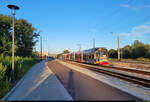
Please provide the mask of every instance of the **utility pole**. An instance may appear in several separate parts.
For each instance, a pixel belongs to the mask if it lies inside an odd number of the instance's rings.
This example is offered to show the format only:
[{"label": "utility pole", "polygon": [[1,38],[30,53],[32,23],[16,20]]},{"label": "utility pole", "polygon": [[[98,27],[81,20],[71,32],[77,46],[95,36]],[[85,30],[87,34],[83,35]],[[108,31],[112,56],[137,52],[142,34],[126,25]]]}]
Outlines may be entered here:
[{"label": "utility pole", "polygon": [[81,63],[83,60],[83,51],[81,51],[81,44],[77,44],[79,47],[79,51],[81,54]]},{"label": "utility pole", "polygon": [[16,45],[14,45],[15,31],[14,32],[15,28],[14,30],[15,23],[15,19],[14,21],[15,15],[15,10],[19,10],[19,7],[15,5],[7,5],[8,8],[11,9],[12,15],[12,83],[16,82],[15,81],[15,77],[14,68],[14,63],[15,59],[14,61],[15,54],[14,56],[15,49],[14,46]]},{"label": "utility pole", "polygon": [[75,60],[75,52],[73,53],[74,55],[74,62]]},{"label": "utility pole", "polygon": [[120,41],[119,33],[118,36],[118,59],[120,62],[120,44],[119,39]]},{"label": "utility pole", "polygon": [[[47,38],[46,37],[43,38],[43,53],[44,53],[44,59],[48,59],[46,58],[47,55],[46,55],[47,54],[46,47],[45,46],[47,46]],[[45,42],[46,42],[46,43]],[[44,44],[45,43],[45,44]]]},{"label": "utility pole", "polygon": [[81,62],[83,62],[83,51],[81,51]]},{"label": "utility pole", "polygon": [[93,39],[93,48],[95,48],[95,39]]},{"label": "utility pole", "polygon": [[[120,61],[120,40],[119,42],[120,38],[118,33],[118,61]],[[113,34],[115,32],[110,32]]]},{"label": "utility pole", "polygon": [[41,60],[42,58],[42,36],[40,36],[40,42],[41,54]]}]

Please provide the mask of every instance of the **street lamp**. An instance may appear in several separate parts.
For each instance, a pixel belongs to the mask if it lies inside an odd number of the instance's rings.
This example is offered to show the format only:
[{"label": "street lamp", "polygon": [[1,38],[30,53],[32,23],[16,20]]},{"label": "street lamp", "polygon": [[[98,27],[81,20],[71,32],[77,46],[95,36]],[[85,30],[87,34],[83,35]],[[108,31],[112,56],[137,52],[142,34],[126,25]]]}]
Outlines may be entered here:
[{"label": "street lamp", "polygon": [[[44,57],[47,61],[47,54],[46,47],[45,48],[45,53]],[[45,45],[46,46],[47,46],[47,38],[45,37],[43,41],[43,43],[46,42]],[[43,45],[43,53],[44,51],[44,43]]]},{"label": "street lamp", "polygon": [[14,29],[14,22],[15,10],[19,10],[19,7],[15,5],[7,5],[8,8],[11,9],[12,17],[12,82],[13,84],[15,80],[14,71],[14,32],[15,34]]},{"label": "street lamp", "polygon": [[[42,56],[42,36],[40,36],[40,45],[41,55],[40,53],[41,57],[40,55],[41,61],[43,57]],[[38,33],[39,35],[41,31],[42,32],[44,32],[40,30]]]},{"label": "street lamp", "polygon": [[95,39],[93,37],[93,48],[95,48]]}]

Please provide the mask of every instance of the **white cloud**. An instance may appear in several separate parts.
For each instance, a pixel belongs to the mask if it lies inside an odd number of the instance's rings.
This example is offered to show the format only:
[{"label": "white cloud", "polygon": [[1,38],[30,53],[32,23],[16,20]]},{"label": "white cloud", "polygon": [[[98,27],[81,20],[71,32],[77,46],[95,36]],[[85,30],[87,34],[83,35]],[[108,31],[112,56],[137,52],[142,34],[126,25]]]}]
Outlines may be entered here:
[{"label": "white cloud", "polygon": [[133,27],[131,31],[132,32],[126,33],[121,33],[121,36],[128,37],[135,37],[133,38],[137,37],[141,37],[145,35],[146,34],[150,34],[150,25],[141,25],[139,26]]},{"label": "white cloud", "polygon": [[120,4],[120,6],[125,8],[129,8],[130,6],[126,4]]},{"label": "white cloud", "polygon": [[120,4],[120,7],[127,8],[131,9],[136,11],[138,8],[139,7],[134,7],[130,5],[126,4]]}]

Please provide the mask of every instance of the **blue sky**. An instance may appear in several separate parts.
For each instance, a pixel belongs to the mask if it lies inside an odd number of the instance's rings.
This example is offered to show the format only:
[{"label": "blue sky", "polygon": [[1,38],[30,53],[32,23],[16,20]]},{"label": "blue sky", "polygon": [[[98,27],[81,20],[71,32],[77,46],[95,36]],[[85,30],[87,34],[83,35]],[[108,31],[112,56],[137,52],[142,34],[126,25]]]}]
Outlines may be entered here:
[{"label": "blue sky", "polygon": [[[66,49],[73,51],[77,51],[80,47],[76,45],[81,43],[82,49],[92,48],[93,42],[92,43],[94,37],[95,41],[96,47],[105,47],[109,49],[113,48],[116,49],[117,47],[117,35],[120,34],[120,48],[128,44],[131,45],[135,39],[142,41],[144,43],[150,44],[150,1],[148,0],[0,0],[0,14],[10,15],[10,10],[6,6],[9,4],[15,4],[19,6],[20,10],[15,13],[18,20],[22,18],[28,21],[33,24],[37,31],[42,30],[41,35],[44,40],[44,50],[53,53],[58,53]],[[39,44],[38,42],[35,49],[39,50]],[[113,34],[109,32],[117,32]]]}]

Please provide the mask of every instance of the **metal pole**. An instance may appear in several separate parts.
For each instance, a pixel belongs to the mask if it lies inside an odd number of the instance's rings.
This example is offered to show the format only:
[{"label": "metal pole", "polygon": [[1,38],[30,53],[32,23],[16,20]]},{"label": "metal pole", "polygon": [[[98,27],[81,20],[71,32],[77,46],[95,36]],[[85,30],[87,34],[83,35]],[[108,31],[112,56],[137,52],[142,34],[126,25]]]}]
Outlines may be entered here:
[{"label": "metal pole", "polygon": [[[44,40],[43,41],[42,49],[43,55],[43,57],[41,58],[45,59],[44,47]],[[44,39],[44,37],[42,38]]]},{"label": "metal pole", "polygon": [[118,59],[120,62],[120,50],[119,43],[120,45],[119,41],[120,39],[119,38],[119,33],[118,35]]},{"label": "metal pole", "polygon": [[[111,32],[112,34],[116,34],[116,32]],[[114,45],[114,50],[115,48],[115,43]]]},{"label": "metal pole", "polygon": [[15,56],[14,53],[15,52],[14,49],[15,51],[14,44],[14,37],[15,33],[14,35],[15,31],[14,33],[15,19],[14,20],[15,16],[15,10],[19,10],[19,7],[15,5],[7,5],[8,8],[11,9],[12,17],[12,78],[11,82],[14,83],[15,82],[15,78],[14,67],[14,60],[15,62],[14,57]]},{"label": "metal pole", "polygon": [[42,36],[39,38],[41,38],[40,41],[41,39],[40,43],[41,53],[41,60],[42,58]]},{"label": "metal pole", "polygon": [[80,52],[81,50],[81,44],[78,46],[80,46],[79,49]]},{"label": "metal pole", "polygon": [[81,62],[83,62],[83,51],[81,51]]},{"label": "metal pole", "polygon": [[74,62],[75,60],[75,51],[74,53]]},{"label": "metal pole", "polygon": [[93,48],[95,48],[95,39],[93,39]]},{"label": "metal pole", "polygon": [[15,79],[14,66],[14,21],[15,11],[14,13],[12,9],[12,30],[13,28],[12,33],[12,83],[14,83]]}]

